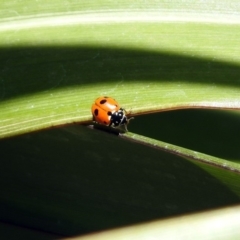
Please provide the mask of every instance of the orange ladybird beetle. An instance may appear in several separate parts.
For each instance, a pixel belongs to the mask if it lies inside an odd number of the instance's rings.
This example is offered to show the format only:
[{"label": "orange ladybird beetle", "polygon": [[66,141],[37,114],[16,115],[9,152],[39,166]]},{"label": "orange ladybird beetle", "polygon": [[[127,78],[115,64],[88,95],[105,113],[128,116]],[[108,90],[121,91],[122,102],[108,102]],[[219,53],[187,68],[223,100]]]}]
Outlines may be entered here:
[{"label": "orange ladybird beetle", "polygon": [[125,132],[127,131],[127,127],[126,126],[131,118],[129,119],[127,118],[125,109],[121,108],[116,100],[110,97],[102,96],[98,98],[97,98],[93,104],[92,107],[93,122],[94,121],[100,124],[101,124],[115,128],[119,128],[123,127],[123,128]]}]

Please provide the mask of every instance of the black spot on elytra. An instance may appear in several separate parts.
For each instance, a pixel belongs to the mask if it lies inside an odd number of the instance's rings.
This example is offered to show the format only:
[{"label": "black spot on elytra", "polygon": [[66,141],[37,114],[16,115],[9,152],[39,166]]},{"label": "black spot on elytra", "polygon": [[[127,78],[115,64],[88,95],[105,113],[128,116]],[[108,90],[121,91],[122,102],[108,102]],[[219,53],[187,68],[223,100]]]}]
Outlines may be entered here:
[{"label": "black spot on elytra", "polygon": [[100,104],[103,104],[108,101],[105,99],[104,99],[100,101]]},{"label": "black spot on elytra", "polygon": [[94,115],[97,116],[98,116],[98,109],[95,109],[94,111]]},{"label": "black spot on elytra", "polygon": [[109,111],[107,112],[108,116],[111,116],[112,114],[113,113]]}]

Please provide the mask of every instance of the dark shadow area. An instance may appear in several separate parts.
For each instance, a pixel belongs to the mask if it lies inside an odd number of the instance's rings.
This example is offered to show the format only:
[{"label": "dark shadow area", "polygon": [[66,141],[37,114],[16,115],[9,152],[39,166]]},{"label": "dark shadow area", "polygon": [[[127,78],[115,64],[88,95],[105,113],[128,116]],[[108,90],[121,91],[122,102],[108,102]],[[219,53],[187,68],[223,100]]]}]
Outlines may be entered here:
[{"label": "dark shadow area", "polygon": [[111,48],[86,47],[34,47],[12,48],[4,48],[0,49],[0,97],[1,101],[27,94],[42,91],[46,91],[50,89],[70,86],[92,84],[104,82],[113,82],[122,80],[127,81],[144,81],[148,80],[177,82],[184,81],[199,83],[216,84],[233,85],[240,88],[240,70],[239,66],[230,63],[192,57],[183,56],[171,53],[164,53],[151,51]]},{"label": "dark shadow area", "polygon": [[55,235],[41,231],[38,231],[31,229],[14,225],[1,222],[0,223],[0,231],[1,239],[4,240],[24,239],[25,240],[58,240],[63,239],[63,236],[57,235]]},{"label": "dark shadow area", "polygon": [[[0,177],[1,186],[0,207],[0,220],[13,224],[56,234],[71,236],[154,220],[227,206],[240,203],[240,198],[224,184],[205,171],[188,161],[177,156],[143,145],[134,142],[130,142],[110,134],[75,125],[62,128],[49,130],[6,139],[0,141],[1,160]],[[240,184],[240,175],[229,173],[228,177],[233,179],[235,184]]]},{"label": "dark shadow area", "polygon": [[157,113],[138,116],[131,123],[129,130],[138,134],[163,141],[197,151],[221,158],[240,162],[240,157],[239,138],[238,133],[240,132],[239,115],[232,112],[233,111],[193,109],[180,110]]}]

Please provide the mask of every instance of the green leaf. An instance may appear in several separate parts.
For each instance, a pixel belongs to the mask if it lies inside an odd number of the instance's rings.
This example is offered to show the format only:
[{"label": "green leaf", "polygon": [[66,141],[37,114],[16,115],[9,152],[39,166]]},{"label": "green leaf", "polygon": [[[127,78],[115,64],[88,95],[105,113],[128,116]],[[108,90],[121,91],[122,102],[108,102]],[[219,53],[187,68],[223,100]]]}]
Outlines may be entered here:
[{"label": "green leaf", "polygon": [[[192,157],[188,150],[181,149],[182,155],[186,153],[187,159],[161,150],[167,148],[178,151],[180,148],[152,140],[148,140],[152,147],[146,146],[146,138],[130,134],[123,138],[101,131],[93,130],[83,126],[77,125],[44,131],[33,134],[27,134],[13,138],[1,140],[0,145],[2,156],[0,173],[2,194],[0,198],[0,209],[1,213],[0,220],[14,224],[51,233],[69,236],[149,221],[190,213],[218,208],[240,203],[240,174],[229,171],[224,171],[211,165],[206,165],[197,161],[207,159],[215,159],[199,153],[195,153],[195,159],[189,161]],[[141,145],[130,139],[142,140]],[[220,163],[221,159],[216,159],[216,164]]]},{"label": "green leaf", "polygon": [[[0,76],[0,93],[1,101],[0,108],[1,114],[0,119],[1,125],[0,136],[5,137],[67,123],[89,121],[91,118],[90,107],[94,99],[100,95],[109,95],[114,97],[128,110],[133,114],[140,114],[149,112],[183,108],[212,108],[239,109],[239,58],[238,54],[239,50],[239,25],[234,24],[191,22],[171,22],[161,21],[150,22],[137,19],[131,22],[128,18],[123,23],[121,14],[116,22],[110,19],[108,23],[92,21],[86,25],[87,15],[80,12],[76,15],[81,19],[74,24],[66,22],[58,23],[59,17],[53,16],[47,20],[48,28],[40,21],[35,21],[34,27],[27,24],[33,22],[34,16],[26,19],[18,18],[14,19],[14,27],[3,19],[0,25],[0,51],[2,70]],[[99,16],[109,18],[108,13],[101,12]],[[53,23],[57,20],[57,26]],[[70,14],[69,19],[74,17]]]},{"label": "green leaf", "polygon": [[229,207],[224,209],[206,212],[192,215],[184,216],[168,219],[164,221],[157,221],[139,225],[127,227],[125,228],[107,231],[107,232],[91,234],[86,236],[71,238],[74,240],[107,240],[114,239],[119,240],[123,239],[127,240],[136,239],[140,240],[151,239],[177,239],[208,239],[212,240],[227,239],[237,239],[240,233],[238,224],[239,220],[239,214],[240,208],[235,206],[236,207]]},{"label": "green leaf", "polygon": [[240,131],[239,124],[239,111],[232,111],[197,109],[184,109],[186,110],[167,111],[159,113],[137,116],[134,121],[132,121],[129,127],[131,131],[153,139],[155,139],[200,152],[224,159],[236,162],[240,162],[240,154],[238,142],[238,136],[236,132]]},{"label": "green leaf", "polygon": [[[149,1],[91,1],[51,2],[43,0],[34,2],[26,0],[9,2],[4,0],[0,4],[0,114],[1,184],[1,221],[59,235],[63,234],[70,236],[157,219],[239,204],[239,164],[230,161],[239,161],[239,150],[236,146],[239,114],[235,112],[215,114],[209,112],[205,116],[214,123],[222,123],[207,129],[207,120],[201,129],[201,118],[191,118],[193,111],[182,112],[185,121],[179,123],[179,112],[169,114],[171,121],[159,121],[165,116],[151,113],[186,108],[229,109],[240,109],[239,33],[240,7],[236,1],[209,2],[205,4],[198,0],[177,2]],[[76,122],[83,124],[91,122],[91,103],[100,95],[112,96],[132,115],[137,117],[128,128],[133,132],[142,134],[146,137],[131,133],[126,134],[124,139],[78,125],[34,133],[34,131]],[[221,228],[222,235],[229,233],[229,224]],[[173,222],[164,221],[171,233]],[[193,129],[187,128],[191,120],[197,124]],[[203,215],[203,221],[211,219],[209,215]],[[212,227],[208,236],[216,236]],[[194,222],[194,217],[186,220],[187,224]],[[57,238],[42,235],[38,238]],[[200,234],[206,230],[206,226],[201,229]],[[29,237],[30,232],[22,231]],[[150,231],[155,229],[151,224]]]}]

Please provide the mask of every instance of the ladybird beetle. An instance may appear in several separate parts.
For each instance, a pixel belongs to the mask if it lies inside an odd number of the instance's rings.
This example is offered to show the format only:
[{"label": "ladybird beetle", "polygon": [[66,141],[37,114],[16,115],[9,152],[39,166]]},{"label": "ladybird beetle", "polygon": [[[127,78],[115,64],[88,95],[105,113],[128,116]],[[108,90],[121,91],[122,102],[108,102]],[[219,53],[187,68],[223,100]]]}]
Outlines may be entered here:
[{"label": "ladybird beetle", "polygon": [[127,118],[125,109],[121,108],[116,100],[110,97],[102,96],[98,98],[97,98],[93,104],[92,107],[93,122],[94,121],[100,124],[101,124],[115,128],[119,128],[123,127],[123,128],[125,132],[127,131],[127,127],[126,126],[128,123],[130,119]]}]

